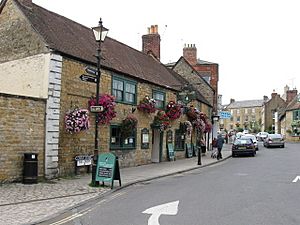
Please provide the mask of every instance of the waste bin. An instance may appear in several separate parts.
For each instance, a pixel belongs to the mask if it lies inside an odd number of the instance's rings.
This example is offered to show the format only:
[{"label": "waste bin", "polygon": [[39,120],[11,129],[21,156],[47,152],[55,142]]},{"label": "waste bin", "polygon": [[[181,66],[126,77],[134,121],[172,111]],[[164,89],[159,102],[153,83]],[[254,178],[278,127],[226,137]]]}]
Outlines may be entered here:
[{"label": "waste bin", "polygon": [[26,184],[32,184],[37,183],[38,171],[38,154],[36,153],[24,153],[23,170],[23,183]]}]

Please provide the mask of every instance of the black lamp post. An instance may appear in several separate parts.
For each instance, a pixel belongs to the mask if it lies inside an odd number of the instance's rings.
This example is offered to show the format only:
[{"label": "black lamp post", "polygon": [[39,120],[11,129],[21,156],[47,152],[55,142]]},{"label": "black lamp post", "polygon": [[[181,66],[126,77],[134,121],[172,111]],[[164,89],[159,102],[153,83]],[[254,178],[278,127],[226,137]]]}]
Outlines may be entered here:
[{"label": "black lamp post", "polygon": [[[101,44],[104,40],[109,30],[102,26],[102,19],[100,18],[99,24],[97,27],[93,27],[92,29],[94,33],[95,39],[98,45],[97,49],[97,53],[95,56],[97,59],[97,72],[96,93],[96,106],[99,106],[99,98],[101,71],[101,63],[100,65],[101,57]],[[95,118],[95,141],[93,162],[92,169],[92,185],[96,187],[96,173],[97,161],[99,149],[98,127],[99,122],[99,118],[98,113],[96,113]]]}]

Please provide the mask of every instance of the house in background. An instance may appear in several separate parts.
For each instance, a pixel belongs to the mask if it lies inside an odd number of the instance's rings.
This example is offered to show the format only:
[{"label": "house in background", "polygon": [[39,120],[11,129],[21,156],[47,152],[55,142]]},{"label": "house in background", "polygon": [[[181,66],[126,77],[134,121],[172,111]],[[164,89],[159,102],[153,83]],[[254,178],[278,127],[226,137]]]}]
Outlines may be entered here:
[{"label": "house in background", "polygon": [[224,124],[224,128],[228,131],[235,130],[255,130],[253,129],[260,131],[262,118],[261,116],[262,114],[262,107],[265,102],[268,99],[264,98],[266,99],[256,100],[252,100],[236,101],[233,99],[231,99],[229,104],[225,109],[225,110],[230,112],[231,116],[231,118],[223,120]]}]

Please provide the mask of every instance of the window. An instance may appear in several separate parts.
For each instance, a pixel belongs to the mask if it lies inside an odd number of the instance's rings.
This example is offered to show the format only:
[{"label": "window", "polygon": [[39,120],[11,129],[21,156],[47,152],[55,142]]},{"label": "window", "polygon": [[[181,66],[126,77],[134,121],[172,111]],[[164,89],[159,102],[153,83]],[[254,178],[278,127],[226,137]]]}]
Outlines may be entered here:
[{"label": "window", "polygon": [[156,102],[156,108],[163,109],[165,105],[165,93],[157,91],[153,91],[153,98]]},{"label": "window", "polygon": [[175,150],[184,150],[185,138],[184,134],[181,129],[177,129],[176,131],[175,129]]},{"label": "window", "polygon": [[116,101],[125,103],[134,104],[136,103],[136,82],[132,81],[131,81],[117,77],[113,77],[112,88],[112,95],[116,97]]},{"label": "window", "polygon": [[132,132],[132,136],[125,138],[122,137],[121,132],[120,125],[111,125],[110,130],[110,149],[135,149],[136,145],[136,132],[134,129]]},{"label": "window", "polygon": [[294,111],[293,112],[293,120],[300,120],[300,110],[296,110]]},{"label": "window", "polygon": [[240,116],[237,116],[237,122],[240,122]]}]

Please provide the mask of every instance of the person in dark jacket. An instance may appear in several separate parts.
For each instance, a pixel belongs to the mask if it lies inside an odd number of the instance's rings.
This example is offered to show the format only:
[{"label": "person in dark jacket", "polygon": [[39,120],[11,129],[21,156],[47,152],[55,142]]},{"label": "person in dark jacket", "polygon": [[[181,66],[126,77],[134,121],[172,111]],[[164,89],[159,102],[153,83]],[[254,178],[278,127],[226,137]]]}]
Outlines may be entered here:
[{"label": "person in dark jacket", "polygon": [[217,141],[217,148],[218,152],[217,156],[217,160],[222,159],[222,155],[221,151],[224,143],[224,139],[221,134],[222,133],[218,132]]}]

